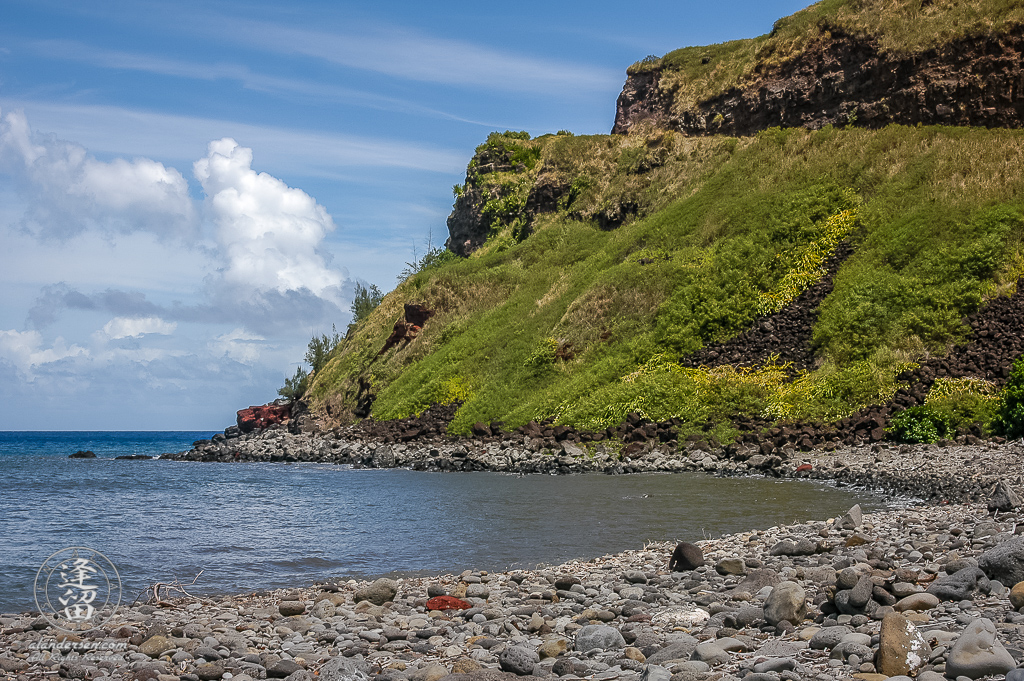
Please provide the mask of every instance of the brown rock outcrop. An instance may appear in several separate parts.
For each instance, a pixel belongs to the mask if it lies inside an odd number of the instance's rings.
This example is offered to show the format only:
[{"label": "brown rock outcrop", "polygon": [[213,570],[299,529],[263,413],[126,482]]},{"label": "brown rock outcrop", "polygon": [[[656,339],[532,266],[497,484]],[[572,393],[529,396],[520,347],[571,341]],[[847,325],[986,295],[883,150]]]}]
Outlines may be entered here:
[{"label": "brown rock outcrop", "polygon": [[802,127],[817,129],[829,124],[879,128],[892,123],[1019,128],[1024,120],[1024,27],[1016,27],[1006,34],[960,39],[923,52],[908,55],[884,54],[873,41],[848,36],[833,28],[829,40],[817,42],[795,58],[780,65],[764,68],[739,86],[700,102],[691,110],[675,111],[672,91],[665,85],[664,72],[657,68],[629,76],[618,99],[613,133],[626,133],[641,121],[693,135],[750,135],[770,127]]}]

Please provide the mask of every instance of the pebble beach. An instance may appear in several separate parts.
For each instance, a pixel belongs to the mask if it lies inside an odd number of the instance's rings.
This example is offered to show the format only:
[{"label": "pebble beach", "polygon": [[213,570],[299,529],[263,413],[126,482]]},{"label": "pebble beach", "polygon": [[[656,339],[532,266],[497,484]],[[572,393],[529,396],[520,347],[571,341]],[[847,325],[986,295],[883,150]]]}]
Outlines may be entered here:
[{"label": "pebble beach", "polygon": [[[685,547],[675,571],[668,570],[675,544],[649,544],[635,550],[531,570],[500,572],[467,571],[430,577],[334,582],[285,590],[211,597],[190,595],[166,588],[123,606],[104,626],[83,634],[64,635],[37,613],[0,614],[0,678],[24,681],[54,677],[175,680],[264,678],[405,681],[507,681],[526,676],[634,681],[856,679],[1024,678],[1024,616],[1024,525],[1019,507],[1021,447],[1012,444],[962,447],[863,447],[833,452],[801,453],[775,468],[778,475],[809,476],[914,494],[934,501],[867,515],[855,507],[843,517],[809,519],[796,524],[709,538]],[[733,458],[683,450],[679,467],[722,475],[766,474]]]}]

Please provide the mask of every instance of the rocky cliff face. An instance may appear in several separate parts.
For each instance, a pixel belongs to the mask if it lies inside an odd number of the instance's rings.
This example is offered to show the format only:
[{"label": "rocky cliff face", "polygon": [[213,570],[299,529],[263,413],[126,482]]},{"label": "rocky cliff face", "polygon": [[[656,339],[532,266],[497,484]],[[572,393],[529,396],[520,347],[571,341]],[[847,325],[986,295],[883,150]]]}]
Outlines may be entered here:
[{"label": "rocky cliff face", "polygon": [[447,220],[449,237],[445,245],[448,250],[465,257],[480,247],[486,240],[493,230],[505,224],[518,215],[518,205],[516,201],[506,201],[520,189],[513,183],[494,182],[494,178],[521,173],[527,168],[514,160],[512,150],[496,146],[489,146],[478,150],[469,167],[461,193],[457,195],[452,212]]},{"label": "rocky cliff face", "polygon": [[832,32],[829,40],[817,42],[799,56],[780,66],[762,70],[739,86],[684,111],[674,103],[673,91],[665,85],[661,67],[630,75],[618,99],[613,133],[626,133],[642,122],[692,135],[749,135],[773,126],[819,128],[829,124],[879,128],[891,123],[1020,128],[1024,122],[1024,69],[1022,63],[1024,28],[1018,26],[1006,34],[953,41],[938,48],[908,56],[884,55],[873,42]]},{"label": "rocky cliff face", "polygon": [[485,223],[482,210],[486,200],[480,187],[467,186],[463,193],[457,197],[454,203],[453,210],[447,220],[449,235],[445,245],[448,250],[465,258],[485,242],[490,227]]}]

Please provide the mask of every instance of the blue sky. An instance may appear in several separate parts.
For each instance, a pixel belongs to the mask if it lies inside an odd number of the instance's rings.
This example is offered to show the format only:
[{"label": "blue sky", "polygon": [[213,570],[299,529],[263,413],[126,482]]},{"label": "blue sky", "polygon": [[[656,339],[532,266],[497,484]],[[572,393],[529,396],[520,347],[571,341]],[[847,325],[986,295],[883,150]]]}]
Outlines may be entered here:
[{"label": "blue sky", "polygon": [[300,361],[311,335],[346,326],[355,282],[391,289],[414,248],[444,243],[454,184],[461,182],[472,151],[492,130],[526,130],[535,135],[566,129],[579,134],[608,133],[628,64],[681,47],[759,35],[805,3],[780,1],[431,3],[275,2],[75,2],[0,0],[0,364],[0,430],[220,429],[233,423],[236,409],[269,401]]}]

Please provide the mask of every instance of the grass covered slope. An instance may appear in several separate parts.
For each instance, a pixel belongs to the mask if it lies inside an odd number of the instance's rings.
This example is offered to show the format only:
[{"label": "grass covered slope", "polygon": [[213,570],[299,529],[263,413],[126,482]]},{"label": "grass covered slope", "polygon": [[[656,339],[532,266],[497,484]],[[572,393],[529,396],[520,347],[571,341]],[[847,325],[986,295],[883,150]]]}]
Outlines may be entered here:
[{"label": "grass covered slope", "polygon": [[[548,417],[589,430],[613,426],[634,410],[657,421],[676,416],[695,428],[709,421],[727,438],[734,415],[833,420],[892,395],[898,387],[895,377],[929,353],[940,353],[967,333],[960,320],[988,297],[1008,293],[1024,270],[1024,131],[891,126],[881,129],[767,130],[751,138],[688,137],[659,131],[636,131],[627,136],[492,136],[477,155],[531,158],[533,162],[470,168],[463,192],[473,190],[487,229],[485,243],[467,258],[447,257],[407,278],[337,347],[328,363],[313,376],[307,399],[325,418],[347,420],[366,389],[377,395],[371,413],[382,420],[417,413],[433,403],[462,402],[451,429],[466,434],[474,422],[502,421],[508,427]],[[823,260],[843,239],[853,242],[854,253],[841,267],[812,332],[818,364],[807,374],[771,362],[756,368],[683,369],[676,362],[709,343],[733,337],[816,281]],[[406,303],[420,303],[436,312],[413,341],[376,357]]]}]

